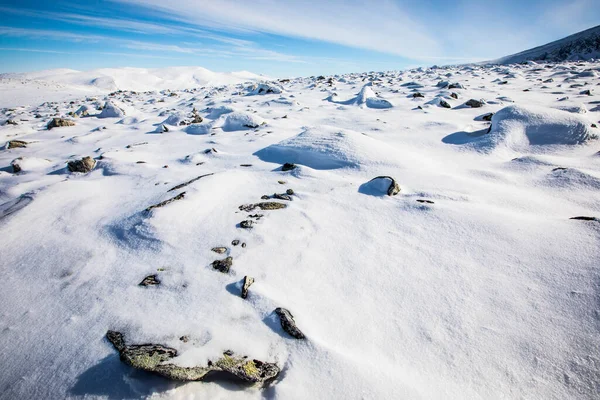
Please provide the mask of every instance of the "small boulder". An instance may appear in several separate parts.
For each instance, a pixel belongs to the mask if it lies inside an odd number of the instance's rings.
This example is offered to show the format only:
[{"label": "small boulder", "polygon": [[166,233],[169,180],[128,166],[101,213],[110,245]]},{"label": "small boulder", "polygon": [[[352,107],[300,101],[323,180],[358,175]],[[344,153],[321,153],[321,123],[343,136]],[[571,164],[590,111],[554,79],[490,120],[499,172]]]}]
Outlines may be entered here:
[{"label": "small boulder", "polygon": [[255,282],[254,278],[247,276],[244,277],[244,278],[241,295],[242,298],[245,299],[247,298],[248,294],[249,287]]},{"label": "small boulder", "polygon": [[48,130],[59,127],[75,126],[75,124],[73,121],[61,118],[53,118],[47,125]]},{"label": "small boulder", "polygon": [[70,172],[87,173],[93,170],[96,165],[96,161],[92,158],[87,156],[80,160],[76,160],[68,162],[67,167]]},{"label": "small boulder", "polygon": [[227,247],[215,247],[210,250],[218,254],[223,254],[227,252]]},{"label": "small boulder", "polygon": [[233,263],[233,258],[231,257],[226,257],[225,259],[221,260],[217,260],[213,261],[212,266],[215,269],[223,273],[228,273]]},{"label": "small boulder", "polygon": [[8,142],[6,146],[6,149],[19,148],[26,148],[27,146],[27,142],[19,140],[12,140]]},{"label": "small boulder", "polygon": [[295,164],[291,163],[286,163],[282,166],[281,171],[286,172],[284,171],[289,171],[294,169],[298,167]]},{"label": "small boulder", "polygon": [[156,274],[155,274],[145,277],[139,284],[139,286],[146,286],[144,287],[151,286],[155,286],[160,284],[161,283]]},{"label": "small boulder", "polygon": [[253,226],[253,221],[249,220],[245,220],[241,222],[240,223],[240,227],[246,229],[251,229]]},{"label": "small boulder", "polygon": [[284,331],[288,333],[291,336],[297,339],[304,339],[305,335],[301,332],[297,326],[293,316],[290,311],[284,308],[278,307],[280,308],[275,309],[275,313],[279,316],[281,325]]},{"label": "small boulder", "polygon": [[479,100],[471,99],[464,104],[467,106],[473,108],[478,108],[482,107],[485,103],[483,100]]}]

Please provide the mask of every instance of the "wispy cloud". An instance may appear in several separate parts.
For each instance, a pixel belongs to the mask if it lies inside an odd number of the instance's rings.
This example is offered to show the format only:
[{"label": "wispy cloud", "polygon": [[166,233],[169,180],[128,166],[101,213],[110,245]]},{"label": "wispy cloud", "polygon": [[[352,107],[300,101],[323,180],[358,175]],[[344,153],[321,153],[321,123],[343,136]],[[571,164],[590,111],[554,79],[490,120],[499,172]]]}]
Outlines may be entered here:
[{"label": "wispy cloud", "polygon": [[201,26],[225,30],[259,32],[326,41],[333,43],[414,58],[437,55],[442,51],[439,41],[430,34],[426,26],[416,21],[395,2],[390,0],[332,0],[324,1],[306,0],[302,1],[256,0],[251,2],[239,0],[213,0],[209,2],[203,2],[201,8],[195,0],[181,0],[174,2],[165,2],[161,0],[112,0],[118,2],[127,3],[162,11],[167,15]]},{"label": "wispy cloud", "polygon": [[78,42],[101,43],[109,43],[118,47],[136,50],[165,53],[178,53],[208,57],[239,57],[252,60],[266,60],[282,62],[299,63],[305,62],[299,57],[254,46],[241,46],[237,45],[227,46],[197,46],[192,43],[187,46],[159,43],[126,39],[106,35],[84,34],[54,30],[21,28],[5,26],[0,26],[0,36],[40,38]]}]

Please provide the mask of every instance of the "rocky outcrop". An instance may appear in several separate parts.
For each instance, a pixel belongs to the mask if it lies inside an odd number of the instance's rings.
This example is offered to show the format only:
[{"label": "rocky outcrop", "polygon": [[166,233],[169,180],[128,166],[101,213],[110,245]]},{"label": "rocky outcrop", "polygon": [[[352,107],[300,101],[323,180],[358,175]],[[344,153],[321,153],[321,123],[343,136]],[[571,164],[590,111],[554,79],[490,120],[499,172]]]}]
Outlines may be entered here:
[{"label": "rocky outcrop", "polygon": [[215,361],[209,361],[206,366],[186,367],[179,366],[169,362],[178,355],[177,350],[163,345],[157,344],[127,345],[122,333],[109,330],[105,336],[119,353],[121,361],[130,366],[135,368],[160,375],[166,378],[178,381],[200,381],[208,374],[214,371],[221,371],[229,373],[246,382],[258,384],[267,382],[275,378],[280,373],[280,369],[275,363],[268,363],[235,355],[231,352],[225,352],[222,357]]},{"label": "rocky outcrop", "polygon": [[478,108],[482,107],[485,103],[483,100],[479,100],[471,99],[464,104],[467,106],[473,108]]},{"label": "rocky outcrop", "polygon": [[18,140],[12,140],[8,142],[6,146],[6,149],[19,148],[26,148],[28,143],[24,141]]},{"label": "rocky outcrop", "polygon": [[185,196],[186,192],[183,192],[178,195],[172,198],[146,208],[145,211],[148,212],[156,208],[160,208],[175,201],[183,199]]}]

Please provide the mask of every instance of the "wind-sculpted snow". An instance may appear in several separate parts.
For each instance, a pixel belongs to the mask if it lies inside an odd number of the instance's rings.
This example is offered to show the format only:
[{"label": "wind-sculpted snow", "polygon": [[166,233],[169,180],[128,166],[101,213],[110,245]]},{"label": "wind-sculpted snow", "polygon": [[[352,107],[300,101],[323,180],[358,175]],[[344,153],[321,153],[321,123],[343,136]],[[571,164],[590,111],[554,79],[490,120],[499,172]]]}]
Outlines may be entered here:
[{"label": "wind-sculpted snow", "polygon": [[208,83],[202,69],[188,68],[156,71],[120,69],[85,75],[71,70],[35,73],[0,80],[3,107],[0,111],[0,347],[3,352],[0,399],[127,399],[131,398],[284,399],[486,399],[505,398],[597,400],[600,381],[598,358],[598,314],[600,249],[600,116],[599,63],[590,62],[492,66],[473,65],[271,80],[255,79]]}]

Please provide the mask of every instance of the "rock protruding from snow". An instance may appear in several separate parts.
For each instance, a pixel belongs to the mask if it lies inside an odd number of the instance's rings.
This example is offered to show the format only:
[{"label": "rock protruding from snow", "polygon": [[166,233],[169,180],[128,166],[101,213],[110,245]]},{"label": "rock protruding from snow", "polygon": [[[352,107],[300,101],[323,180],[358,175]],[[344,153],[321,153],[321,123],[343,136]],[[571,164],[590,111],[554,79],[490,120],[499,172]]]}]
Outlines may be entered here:
[{"label": "rock protruding from snow", "polygon": [[281,326],[285,332],[287,332],[291,336],[297,339],[303,339],[306,337],[301,330],[297,326],[293,316],[290,311],[284,308],[279,307],[274,312],[279,316],[280,320]]},{"label": "rock protruding from snow", "polygon": [[59,127],[75,126],[74,122],[70,120],[62,118],[53,118],[47,125],[48,130]]},{"label": "rock protruding from snow", "polygon": [[359,190],[362,193],[374,195],[383,195],[394,196],[398,194],[401,190],[398,184],[395,179],[389,176],[379,176],[374,178],[368,182],[362,185]]},{"label": "rock protruding from snow", "polygon": [[124,110],[115,104],[111,101],[106,101],[103,108],[101,112],[98,116],[98,118],[121,118],[125,116],[126,115]]},{"label": "rock protruding from snow", "polygon": [[119,353],[121,361],[132,367],[157,374],[169,379],[180,381],[196,381],[201,380],[209,373],[215,371],[221,371],[229,373],[248,383],[263,383],[271,380],[279,374],[280,369],[275,363],[268,363],[243,357],[236,356],[231,352],[225,352],[222,357],[215,361],[209,361],[207,366],[183,367],[170,362],[178,355],[177,349],[158,344],[126,345],[123,334],[115,331],[108,331],[106,337]]},{"label": "rock protruding from snow", "polygon": [[87,173],[91,171],[96,166],[96,162],[92,157],[86,156],[80,160],[76,160],[68,162],[67,167],[70,172]]},{"label": "rock protruding from snow", "polygon": [[15,159],[10,163],[14,173],[41,170],[51,165],[49,160],[41,158],[31,157],[20,157]]},{"label": "rock protruding from snow", "polygon": [[598,137],[591,130],[589,122],[582,116],[564,111],[540,107],[512,105],[504,108],[493,115],[489,136],[494,144],[504,143],[510,147],[521,147],[529,145],[571,145],[580,144]]}]

